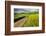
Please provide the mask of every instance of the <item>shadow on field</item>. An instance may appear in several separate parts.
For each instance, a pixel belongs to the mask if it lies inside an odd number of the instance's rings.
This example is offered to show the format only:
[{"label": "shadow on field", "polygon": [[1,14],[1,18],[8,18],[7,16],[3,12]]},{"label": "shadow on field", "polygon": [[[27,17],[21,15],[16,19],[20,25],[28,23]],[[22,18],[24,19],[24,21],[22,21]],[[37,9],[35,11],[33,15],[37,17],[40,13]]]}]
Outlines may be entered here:
[{"label": "shadow on field", "polygon": [[13,20],[15,21],[13,22],[16,22],[26,17],[24,16],[21,17]]}]

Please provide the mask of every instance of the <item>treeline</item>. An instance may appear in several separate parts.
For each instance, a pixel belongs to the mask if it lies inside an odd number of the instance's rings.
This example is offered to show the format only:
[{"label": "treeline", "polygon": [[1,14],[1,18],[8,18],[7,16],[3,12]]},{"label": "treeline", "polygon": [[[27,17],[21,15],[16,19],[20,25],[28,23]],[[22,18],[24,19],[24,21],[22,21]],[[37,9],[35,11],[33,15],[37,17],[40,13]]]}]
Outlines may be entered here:
[{"label": "treeline", "polygon": [[20,13],[14,13],[14,15],[19,14],[39,14],[39,12],[35,12],[37,11],[33,12],[25,13],[24,12]]}]

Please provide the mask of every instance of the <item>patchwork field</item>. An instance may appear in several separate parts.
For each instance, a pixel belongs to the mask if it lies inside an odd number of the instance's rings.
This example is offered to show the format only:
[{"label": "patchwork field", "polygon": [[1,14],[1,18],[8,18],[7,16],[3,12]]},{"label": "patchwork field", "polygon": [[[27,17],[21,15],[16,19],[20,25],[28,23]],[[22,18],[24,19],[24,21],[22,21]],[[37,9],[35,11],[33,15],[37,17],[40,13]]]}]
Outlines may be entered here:
[{"label": "patchwork field", "polygon": [[[15,19],[14,23],[14,27],[35,27],[39,26],[39,13],[35,13],[37,12],[33,13],[18,13],[14,14],[14,21]],[[22,18],[24,15],[25,17],[17,21],[16,20],[17,18],[18,20],[21,16]]]}]

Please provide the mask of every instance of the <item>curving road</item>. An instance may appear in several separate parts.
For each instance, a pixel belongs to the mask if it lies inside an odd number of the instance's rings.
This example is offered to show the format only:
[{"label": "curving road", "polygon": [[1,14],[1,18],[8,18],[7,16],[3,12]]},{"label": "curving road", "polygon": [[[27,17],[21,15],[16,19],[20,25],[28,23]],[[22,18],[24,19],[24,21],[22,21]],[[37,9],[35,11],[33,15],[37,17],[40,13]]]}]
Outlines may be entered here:
[{"label": "curving road", "polygon": [[13,26],[18,27],[22,27],[22,25],[26,22],[24,21],[28,21],[27,20],[26,16],[25,18],[18,20],[20,21],[15,22],[15,25]]}]

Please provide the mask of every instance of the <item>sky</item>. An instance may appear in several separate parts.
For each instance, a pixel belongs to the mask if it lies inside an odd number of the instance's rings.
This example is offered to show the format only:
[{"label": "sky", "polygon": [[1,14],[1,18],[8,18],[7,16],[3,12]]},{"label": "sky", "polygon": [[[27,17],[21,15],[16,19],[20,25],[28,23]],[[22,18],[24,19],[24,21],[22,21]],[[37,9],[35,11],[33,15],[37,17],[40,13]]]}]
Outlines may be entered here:
[{"label": "sky", "polygon": [[37,13],[39,10],[40,9],[35,9],[25,8],[14,8],[14,13],[28,13],[36,11]]}]

